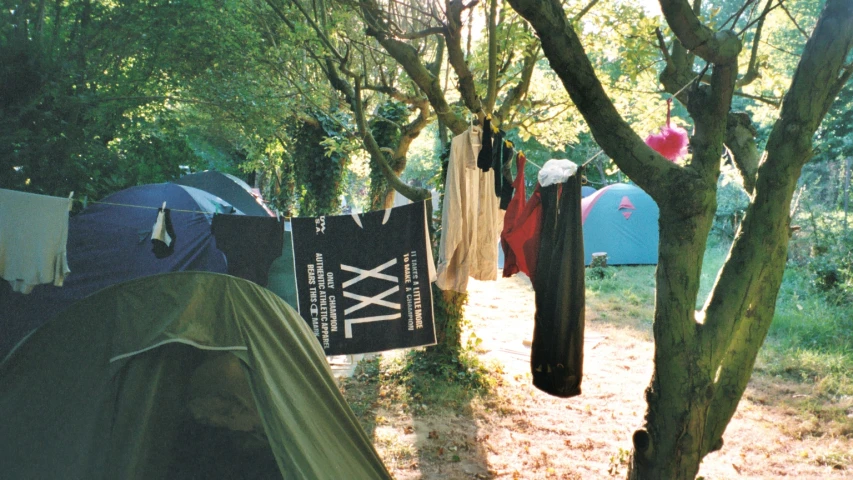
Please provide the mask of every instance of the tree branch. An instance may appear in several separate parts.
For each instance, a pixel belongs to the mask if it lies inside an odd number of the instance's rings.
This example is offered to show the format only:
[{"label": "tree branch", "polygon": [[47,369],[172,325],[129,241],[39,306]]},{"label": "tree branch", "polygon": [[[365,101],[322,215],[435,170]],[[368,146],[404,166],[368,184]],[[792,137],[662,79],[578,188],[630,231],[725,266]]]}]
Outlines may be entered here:
[{"label": "tree branch", "polygon": [[713,64],[720,64],[736,62],[741,48],[741,42],[733,32],[728,30],[715,32],[701,22],[686,0],[659,0],[662,11],[668,24],[684,47],[702,58],[707,62]]},{"label": "tree branch", "polygon": [[425,29],[415,32],[409,32],[395,33],[395,37],[402,39],[412,40],[424,38],[433,35],[444,35],[445,31],[444,25],[439,27],[433,27]]},{"label": "tree branch", "polygon": [[390,37],[382,18],[382,11],[375,0],[365,0],[360,3],[362,16],[367,26],[367,34],[377,40],[391,57],[395,59],[403,68],[411,79],[426,96],[439,118],[454,134],[458,134],[467,129],[467,123],[452,110],[446,100],[438,78],[422,63],[416,50],[410,45]]},{"label": "tree branch", "polygon": [[[345,56],[340,54],[332,44],[327,35],[308,13],[298,0],[288,0],[291,4],[295,5],[314,30],[321,41],[337,59],[341,62],[345,62]],[[271,0],[267,0],[268,4]]]},{"label": "tree branch", "polygon": [[485,102],[485,110],[490,113],[493,112],[497,96],[497,76],[498,72],[497,59],[497,26],[496,22],[497,10],[497,0],[489,0],[488,29],[488,68],[487,91]]},{"label": "tree branch", "polygon": [[574,24],[580,21],[600,0],[591,0],[585,7],[572,18],[571,22]]},{"label": "tree branch", "polygon": [[465,105],[471,112],[478,113],[482,111],[482,103],[476,92],[473,76],[467,64],[461,41],[462,22],[461,17],[462,12],[476,4],[477,0],[468,5],[464,4],[463,0],[448,0],[447,5],[447,28],[445,32],[445,36],[448,55],[448,62],[456,73],[459,82],[458,89]]},{"label": "tree branch", "polygon": [[805,39],[809,39],[809,35],[805,31],[798,23],[784,4],[782,0],[780,0],[779,5],[788,17]]},{"label": "tree branch", "polygon": [[668,64],[672,61],[664,38],[661,30],[659,27],[655,27],[655,32],[658,44],[658,47],[664,57],[665,62]]},{"label": "tree branch", "polygon": [[645,144],[619,114],[600,83],[576,33],[567,20],[559,0],[508,0],[513,8],[521,15],[528,20],[540,37],[543,50],[573,101],[586,120],[597,142],[627,175],[655,198],[662,200],[669,194],[668,182],[676,182],[684,177],[684,169],[664,158]]},{"label": "tree branch", "polygon": [[757,95],[750,94],[740,91],[736,91],[735,95],[740,97],[747,98],[758,101],[777,108],[780,106],[781,102],[780,98],[774,97],[770,98]]},{"label": "tree branch", "polygon": [[524,98],[529,90],[533,73],[539,58],[540,43],[537,41],[531,43],[525,50],[523,54],[523,63],[521,73],[521,77],[518,83],[508,91],[499,109],[495,114],[496,124],[500,125],[509,118],[510,111]]},{"label": "tree branch", "polygon": [[772,6],[773,0],[767,0],[764,10],[761,15],[757,24],[756,31],[754,35],[747,72],[736,83],[736,88],[740,88],[751,83],[759,77],[759,73],[757,61],[758,55],[758,49],[762,33],[763,26],[766,18]]},{"label": "tree branch", "polygon": [[389,164],[385,155],[373,136],[367,129],[361,94],[361,79],[355,78],[354,94],[352,108],[354,113],[359,135],[362,140],[365,148],[373,161],[379,166],[383,175],[388,182],[390,186],[410,200],[415,201],[423,200],[429,198],[430,194],[428,190],[410,186],[400,180]]}]

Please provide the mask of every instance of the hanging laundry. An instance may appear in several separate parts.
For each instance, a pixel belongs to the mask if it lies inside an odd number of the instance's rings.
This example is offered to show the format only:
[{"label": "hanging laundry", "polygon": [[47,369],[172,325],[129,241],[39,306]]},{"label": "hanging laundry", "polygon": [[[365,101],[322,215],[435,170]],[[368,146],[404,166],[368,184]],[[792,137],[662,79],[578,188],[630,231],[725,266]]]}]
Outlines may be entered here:
[{"label": "hanging laundry", "polygon": [[70,272],[67,262],[67,246],[70,198],[54,197],[10,190],[0,189],[0,277],[10,282],[13,291],[28,294],[38,284],[51,284],[62,287],[65,278]]},{"label": "hanging laundry", "polygon": [[488,172],[492,167],[492,161],[493,147],[492,138],[494,133],[491,126],[491,118],[488,114],[484,120],[481,143],[482,143],[482,148],[477,156],[477,166],[484,172]]},{"label": "hanging laundry", "polygon": [[477,169],[476,159],[481,149],[479,126],[470,128],[452,139],[442,212],[442,232],[439,249],[437,286],[443,290],[467,291],[468,276],[481,280],[497,280],[497,250],[496,245],[502,226],[502,219],[499,213],[498,200],[493,193],[494,171],[483,172]]},{"label": "hanging laundry", "polygon": [[581,209],[581,184],[580,175],[574,174],[563,184],[556,184],[541,188],[542,210],[542,226],[535,278],[533,282],[536,309],[535,322],[531,352],[531,368],[534,386],[545,392],[558,397],[571,397],[581,393],[585,304],[584,293],[584,254]]},{"label": "hanging laundry", "polygon": [[514,190],[514,183],[511,177],[511,164],[513,153],[512,143],[505,139],[505,132],[499,130],[494,139],[494,144],[492,158],[492,167],[495,177],[495,195],[500,198],[499,208],[502,210],[507,210]]},{"label": "hanging laundry", "polygon": [[249,280],[263,286],[267,285],[269,272],[272,262],[282,254],[283,242],[283,222],[276,218],[221,214],[215,214],[210,228],[216,240],[216,247],[224,253],[226,257],[228,274]]},{"label": "hanging laundry", "polygon": [[170,209],[166,208],[159,208],[157,218],[151,233],[152,251],[158,259],[166,258],[174,252],[175,248],[176,236],[171,219]]},{"label": "hanging laundry", "polygon": [[515,227],[516,220],[524,210],[527,200],[526,198],[524,169],[526,164],[526,158],[520,151],[516,158],[517,173],[515,179],[512,184],[515,193],[512,197],[506,209],[504,220],[504,224],[501,233],[501,244],[505,258],[502,276],[509,277],[520,271],[517,264],[516,256],[508,242],[508,235]]},{"label": "hanging laundry", "polygon": [[431,285],[435,272],[427,230],[426,200],[407,205],[361,214],[299,218],[292,219],[293,249],[299,312],[316,336],[326,355],[356,354],[436,344]]},{"label": "hanging laundry", "polygon": [[520,272],[525,273],[532,281],[535,273],[537,255],[539,248],[539,236],[541,213],[541,204],[539,186],[537,185],[530,199],[526,199],[524,170],[526,163],[526,157],[520,152],[516,160],[518,174],[514,182],[515,193],[508,206],[504,220],[504,227],[501,234],[501,242],[505,257],[503,276],[508,277]]},{"label": "hanging laundry", "polygon": [[284,230],[282,254],[279,258],[272,262],[269,271],[267,288],[279,296],[295,309],[298,310],[298,304],[295,273],[294,269],[293,246],[291,227],[291,223],[285,223]]},{"label": "hanging laundry", "polygon": [[504,276],[507,277],[519,271],[524,273],[533,281],[536,275],[537,261],[539,250],[542,212],[542,208],[540,188],[537,184],[532,195],[516,218],[514,226],[505,236],[506,241],[514,256],[516,270],[508,270],[505,262]]},{"label": "hanging laundry", "polygon": [[569,160],[551,159],[543,165],[538,174],[538,181],[540,186],[544,187],[565,182],[570,177],[576,173],[578,166]]}]

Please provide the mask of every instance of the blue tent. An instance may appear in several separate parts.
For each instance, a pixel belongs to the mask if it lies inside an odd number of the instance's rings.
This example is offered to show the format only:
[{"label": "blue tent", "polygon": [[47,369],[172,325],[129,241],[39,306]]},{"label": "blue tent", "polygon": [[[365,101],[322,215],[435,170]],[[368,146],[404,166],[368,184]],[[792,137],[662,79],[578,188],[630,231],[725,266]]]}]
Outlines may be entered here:
[{"label": "blue tent", "polygon": [[659,233],[658,224],[659,210],[654,200],[639,187],[627,184],[613,184],[599,190],[592,195],[582,199],[582,208],[585,260],[586,265],[590,265],[593,253],[606,252],[608,265],[624,265],[657,264]]},{"label": "blue tent", "polygon": [[[210,229],[213,213],[242,213],[220,198],[194,188],[165,183],[133,187],[108,196],[98,203],[93,203],[69,220],[67,256],[71,272],[65,280],[64,286],[39,285],[28,296],[13,292],[7,282],[0,282],[0,361],[24,337],[43,323],[75,302],[106,287],[133,279],[167,272],[193,270],[220,273],[226,273],[226,261],[223,253],[218,250]],[[150,234],[163,201],[170,210],[176,238],[174,253],[160,260],[153,255]]]},{"label": "blue tent", "polygon": [[581,191],[582,198],[585,198],[593,194],[597,191],[596,189],[590,186],[582,186]]},{"label": "blue tent", "polygon": [[[219,197],[225,200],[248,216],[275,216],[274,212],[269,209],[254,195],[250,186],[238,178],[231,175],[213,171],[205,171],[198,173],[189,174],[173,181],[177,184],[194,187]],[[288,228],[284,235],[282,255],[271,264],[266,287],[275,293],[295,308],[298,304],[297,297],[293,256],[292,235]]]}]

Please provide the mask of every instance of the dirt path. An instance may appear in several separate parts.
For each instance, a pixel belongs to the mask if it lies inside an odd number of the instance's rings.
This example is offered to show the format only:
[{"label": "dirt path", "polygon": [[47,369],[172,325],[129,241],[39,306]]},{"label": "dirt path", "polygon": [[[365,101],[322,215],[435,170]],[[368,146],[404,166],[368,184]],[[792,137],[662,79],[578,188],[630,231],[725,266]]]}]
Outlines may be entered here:
[{"label": "dirt path", "polygon": [[[644,410],[643,392],[651,376],[653,347],[648,331],[614,326],[598,318],[588,302],[583,390],[583,395],[570,399],[554,398],[531,387],[528,370],[529,348],[525,343],[532,336],[534,297],[528,279],[516,277],[492,282],[470,282],[466,316],[472,323],[472,332],[482,340],[480,357],[503,373],[497,396],[473,401],[462,415],[415,413],[391,400],[380,401],[386,393],[379,391],[370,411],[374,443],[396,479],[542,479],[546,478],[575,479],[624,478],[632,433],[640,424]],[[707,456],[699,473],[707,480],[795,478],[800,479],[832,479],[853,478],[853,439],[841,437],[835,439],[809,435],[808,421],[781,406],[774,400],[789,395],[805,395],[803,385],[783,384],[760,377],[753,381],[724,437],[724,450]]]}]

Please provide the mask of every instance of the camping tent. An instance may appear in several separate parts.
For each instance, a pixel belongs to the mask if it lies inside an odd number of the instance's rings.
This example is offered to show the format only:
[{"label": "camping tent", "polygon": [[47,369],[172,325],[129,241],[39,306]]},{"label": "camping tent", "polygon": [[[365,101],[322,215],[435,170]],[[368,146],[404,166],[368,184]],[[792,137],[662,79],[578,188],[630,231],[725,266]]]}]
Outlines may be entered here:
[{"label": "camping tent", "polygon": [[657,264],[659,231],[658,226],[659,208],[650,196],[637,186],[619,183],[607,186],[599,190],[592,195],[582,199],[582,208],[585,260],[586,265],[590,264],[594,252],[606,252],[608,265]]},{"label": "camping tent", "polygon": [[597,191],[595,188],[588,186],[584,185],[586,186],[582,186],[581,191],[582,198],[585,198],[593,194]]},{"label": "camping tent", "polygon": [[[213,171],[205,171],[198,173],[188,174],[174,181],[174,183],[194,187],[219,197],[231,204],[247,215],[256,216],[277,216],[270,210],[254,195],[250,186],[238,178],[231,175]],[[293,256],[292,237],[288,224],[284,236],[282,255],[271,264],[269,272],[267,287],[293,306],[297,306],[297,296]]]},{"label": "camping tent", "polygon": [[77,303],[32,334],[0,366],[0,418],[4,419],[0,441],[0,470],[4,479],[91,479],[274,478],[323,479],[375,479],[390,478],[369,439],[339,391],[320,346],[304,320],[280,298],[253,283],[225,275],[197,272],[178,272],[139,279],[108,288]]},{"label": "camping tent", "polygon": [[[71,272],[66,278],[63,286],[39,285],[28,296],[13,292],[6,281],[0,284],[0,359],[29,332],[73,303],[105,287],[136,278],[173,271],[192,270],[225,273],[226,269],[225,255],[216,247],[210,228],[213,212],[230,212],[234,209],[225,201],[195,188],[164,183],[133,187],[108,196],[98,203],[93,203],[69,220],[67,255]],[[157,210],[164,202],[170,210],[176,238],[174,253],[160,260],[153,255],[150,235],[157,216]]]},{"label": "camping tent", "polygon": [[255,216],[275,216],[275,214],[270,210],[253,194],[250,186],[238,178],[231,175],[215,171],[204,171],[183,176],[173,181],[173,183],[193,187],[210,193],[225,200],[246,215]]}]

